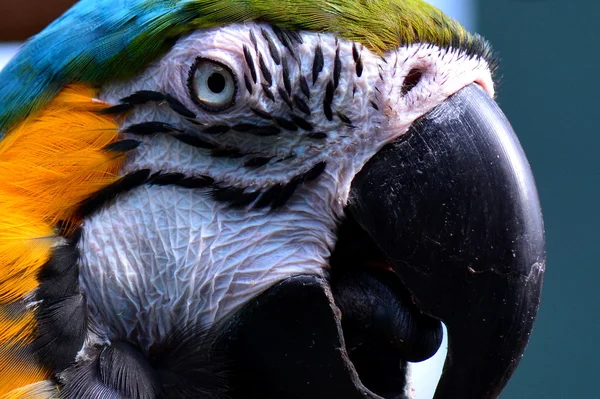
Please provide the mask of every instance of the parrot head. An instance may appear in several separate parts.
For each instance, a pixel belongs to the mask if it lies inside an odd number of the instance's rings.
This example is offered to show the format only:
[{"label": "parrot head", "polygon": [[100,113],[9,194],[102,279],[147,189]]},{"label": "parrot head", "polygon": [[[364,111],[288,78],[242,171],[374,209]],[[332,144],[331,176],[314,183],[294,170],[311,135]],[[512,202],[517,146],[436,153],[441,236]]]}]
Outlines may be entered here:
[{"label": "parrot head", "polygon": [[512,128],[493,99],[496,62],[487,42],[422,1],[204,1],[83,0],[25,45],[13,61],[0,73],[0,276],[0,398],[410,398],[410,364],[428,359],[441,347],[443,322],[448,332],[448,353],[434,398],[496,398],[516,368],[526,346],[537,311],[545,263],[544,231],[537,193],[529,165]]}]

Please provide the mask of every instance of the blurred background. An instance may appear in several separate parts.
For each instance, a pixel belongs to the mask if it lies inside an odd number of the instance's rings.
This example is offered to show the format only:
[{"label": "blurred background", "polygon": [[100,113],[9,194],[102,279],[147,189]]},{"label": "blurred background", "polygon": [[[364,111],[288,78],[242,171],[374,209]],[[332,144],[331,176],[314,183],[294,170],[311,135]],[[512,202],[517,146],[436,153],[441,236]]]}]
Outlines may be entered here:
[{"label": "blurred background", "polygon": [[[597,75],[600,71],[600,2],[583,0],[571,1],[547,0],[438,0],[430,1],[460,21],[471,30],[479,32],[491,42],[501,59],[497,100],[513,125],[529,158],[537,181],[546,223],[548,259],[542,302],[536,326],[524,358],[503,395],[503,399],[557,398],[600,399],[600,389],[597,382],[600,369],[600,297],[600,261],[596,258],[600,241],[600,81]],[[73,0],[0,0],[0,67],[10,58],[22,40],[38,31],[72,4]]]}]

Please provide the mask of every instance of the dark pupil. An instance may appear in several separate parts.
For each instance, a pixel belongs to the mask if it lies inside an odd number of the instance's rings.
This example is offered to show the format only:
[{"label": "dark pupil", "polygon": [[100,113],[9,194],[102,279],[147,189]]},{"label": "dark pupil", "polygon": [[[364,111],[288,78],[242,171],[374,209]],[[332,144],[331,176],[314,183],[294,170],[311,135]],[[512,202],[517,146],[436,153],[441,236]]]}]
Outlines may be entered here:
[{"label": "dark pupil", "polygon": [[219,73],[214,73],[209,76],[207,83],[208,87],[212,92],[217,94],[222,92],[225,88],[225,78]]}]

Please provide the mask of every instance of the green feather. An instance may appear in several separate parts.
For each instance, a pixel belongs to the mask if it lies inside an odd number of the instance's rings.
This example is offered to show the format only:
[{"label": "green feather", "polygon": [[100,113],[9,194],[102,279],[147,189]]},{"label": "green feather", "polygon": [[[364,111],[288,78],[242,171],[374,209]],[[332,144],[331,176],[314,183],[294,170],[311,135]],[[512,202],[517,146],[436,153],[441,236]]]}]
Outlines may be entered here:
[{"label": "green feather", "polygon": [[418,42],[435,44],[444,47],[450,46],[481,51],[482,41],[476,36],[470,35],[457,23],[435,8],[419,0],[203,0],[82,0],[56,21],[28,42],[21,51],[0,73],[0,137],[14,124],[43,107],[66,85],[77,82],[98,86],[108,81],[122,79],[132,76],[169,49],[177,38],[194,30],[250,21],[263,21],[286,29],[334,33],[342,38],[361,43],[372,50],[381,53],[399,46]]}]

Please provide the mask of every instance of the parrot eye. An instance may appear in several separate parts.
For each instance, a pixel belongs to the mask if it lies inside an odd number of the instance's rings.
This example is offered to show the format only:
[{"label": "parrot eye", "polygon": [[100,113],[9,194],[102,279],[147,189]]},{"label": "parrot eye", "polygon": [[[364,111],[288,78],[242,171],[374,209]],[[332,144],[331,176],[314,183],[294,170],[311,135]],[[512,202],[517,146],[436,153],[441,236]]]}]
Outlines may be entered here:
[{"label": "parrot eye", "polygon": [[191,69],[188,83],[191,96],[194,102],[202,108],[209,111],[216,112],[224,110],[234,105],[237,86],[235,76],[229,67],[219,62],[204,58],[198,58]]}]

